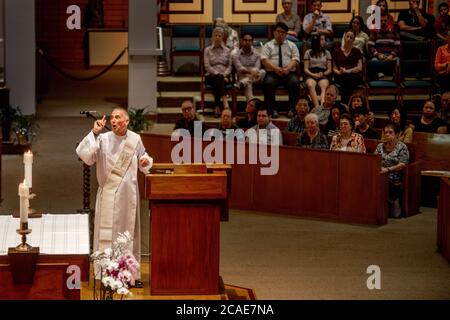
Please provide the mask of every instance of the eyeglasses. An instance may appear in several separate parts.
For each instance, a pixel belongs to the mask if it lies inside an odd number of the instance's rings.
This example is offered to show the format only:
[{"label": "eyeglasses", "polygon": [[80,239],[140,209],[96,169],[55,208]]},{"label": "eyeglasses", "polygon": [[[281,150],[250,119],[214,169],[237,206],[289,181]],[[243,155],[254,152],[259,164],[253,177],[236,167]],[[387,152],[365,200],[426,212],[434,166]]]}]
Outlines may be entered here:
[{"label": "eyeglasses", "polygon": [[292,2],[282,2],[283,5],[292,5]]}]

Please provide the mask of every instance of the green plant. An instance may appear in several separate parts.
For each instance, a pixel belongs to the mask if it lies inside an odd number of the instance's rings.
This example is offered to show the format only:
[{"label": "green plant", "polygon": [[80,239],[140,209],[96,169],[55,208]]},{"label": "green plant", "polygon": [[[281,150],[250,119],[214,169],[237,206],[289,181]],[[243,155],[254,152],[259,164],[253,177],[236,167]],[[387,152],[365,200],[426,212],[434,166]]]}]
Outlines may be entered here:
[{"label": "green plant", "polygon": [[139,132],[144,130],[148,130],[149,126],[151,125],[151,121],[149,121],[146,117],[149,113],[145,111],[145,108],[136,109],[132,108],[131,107],[128,111],[129,117],[130,118],[129,125],[130,129],[135,132]]},{"label": "green plant", "polygon": [[22,111],[21,111],[20,107],[16,107],[16,116],[13,125],[14,132],[16,133],[19,144],[30,143],[36,134],[35,129],[39,129],[39,125],[36,123],[34,115],[23,115]]}]

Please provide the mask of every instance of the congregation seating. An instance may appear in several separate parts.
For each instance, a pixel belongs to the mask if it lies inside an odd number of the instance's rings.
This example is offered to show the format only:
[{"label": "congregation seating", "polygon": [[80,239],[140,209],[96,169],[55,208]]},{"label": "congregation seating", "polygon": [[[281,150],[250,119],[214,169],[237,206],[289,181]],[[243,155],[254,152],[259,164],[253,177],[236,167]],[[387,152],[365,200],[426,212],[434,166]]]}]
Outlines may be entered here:
[{"label": "congregation seating", "polygon": [[[232,164],[233,175],[229,206],[234,209],[251,210],[280,213],[312,218],[320,218],[351,223],[378,225],[387,224],[387,202],[387,174],[380,174],[381,159],[379,155],[339,152],[324,150],[310,150],[288,146],[280,146],[279,151],[279,172],[275,175],[260,175],[261,164]],[[143,133],[141,135],[145,147],[152,150],[155,154],[154,161],[158,163],[171,162],[171,149],[178,143],[169,140],[171,136]],[[355,174],[355,167],[366,174]],[[249,145],[245,144],[245,153],[249,154]],[[203,142],[203,150],[209,142]],[[353,190],[360,190],[356,194]],[[339,201],[345,197],[346,201]]]},{"label": "congregation seating", "polygon": [[[399,83],[400,73],[399,66],[398,62],[394,61],[391,63],[383,63],[381,64],[377,61],[367,60],[366,62],[364,75],[365,89],[365,94],[367,97],[379,95],[389,95],[394,96],[395,101],[401,101],[402,92],[401,87]],[[383,73],[388,78],[384,79],[377,79],[375,76],[379,73]]]},{"label": "congregation seating", "polygon": [[437,237],[437,247],[438,251],[443,255],[446,260],[450,262],[450,179],[447,177],[442,177],[440,180],[440,192],[438,208]]},{"label": "congregation seating", "polygon": [[[402,202],[403,213],[405,217],[411,216],[420,213],[421,197],[421,172],[423,164],[423,161],[416,158],[416,143],[407,143],[408,150],[410,154],[410,160],[408,165],[403,170],[403,182],[402,180],[403,190]],[[298,133],[282,131],[284,145],[289,146],[296,146],[297,144]],[[374,154],[377,145],[382,142],[380,140],[364,139],[367,154]],[[329,144],[331,141],[331,137],[327,137],[329,140]]]},{"label": "congregation seating", "polygon": [[[203,35],[202,37],[203,28],[198,25],[172,25],[171,28],[171,49],[170,54],[171,62],[171,69],[174,73],[174,57],[186,56],[193,57],[197,57],[199,65],[200,67],[203,63],[202,54],[202,49],[203,45],[202,43]],[[179,43],[176,43],[178,39]]]},{"label": "congregation seating", "polygon": [[[367,96],[392,96],[396,104],[403,104],[403,97],[408,94],[408,98],[420,95],[427,95],[431,97],[438,89],[435,80],[433,64],[436,47],[436,40],[414,41],[401,40],[401,46],[398,64],[380,64],[373,61],[368,57],[364,64],[365,69],[363,73],[364,83],[361,87]],[[171,61],[173,71],[173,57],[182,56],[198,56],[201,80],[203,84],[203,49],[209,45],[212,34],[212,25],[208,24],[186,25],[171,25],[171,32],[172,36]],[[272,38],[271,25],[255,24],[242,24],[232,26],[240,35],[244,32],[251,32],[254,36],[254,46],[259,49],[266,42]],[[300,83],[300,95],[307,93],[303,77],[303,55],[310,47],[310,43],[307,39],[301,38],[296,44],[299,49],[301,60],[298,72]],[[333,24],[333,36],[328,48],[332,54],[334,49],[340,46],[343,32],[348,28],[348,23]],[[235,87],[231,83],[229,89],[232,102],[232,110],[235,115],[238,110],[238,102],[245,96],[243,90]],[[174,39],[190,36],[198,35],[198,41],[192,41],[185,45],[174,45]],[[205,93],[209,92],[208,86],[203,85],[201,92],[201,107],[204,111],[205,103]],[[288,95],[287,90],[281,86],[275,95],[284,96]],[[263,88],[256,85],[254,89],[254,95],[263,95]],[[381,79],[375,79],[380,72],[386,76]]]},{"label": "congregation seating", "polygon": [[401,86],[402,96],[409,95],[420,95],[427,94],[431,98],[432,93],[435,91],[434,66],[433,68],[435,50],[434,41],[428,40],[426,41],[401,41],[400,64]]}]

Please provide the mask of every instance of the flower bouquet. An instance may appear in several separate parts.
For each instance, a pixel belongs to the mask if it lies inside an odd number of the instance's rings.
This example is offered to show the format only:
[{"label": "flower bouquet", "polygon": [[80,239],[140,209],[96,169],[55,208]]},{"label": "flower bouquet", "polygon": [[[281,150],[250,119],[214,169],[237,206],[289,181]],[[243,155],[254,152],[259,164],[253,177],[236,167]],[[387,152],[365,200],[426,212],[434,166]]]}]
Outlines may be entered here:
[{"label": "flower bouquet", "polygon": [[129,290],[130,286],[134,286],[136,277],[140,266],[135,258],[128,248],[131,238],[130,233],[127,231],[123,233],[119,233],[117,240],[113,244],[111,248],[107,248],[103,251],[97,251],[92,254],[92,258],[94,263],[95,279],[100,279],[100,291],[99,295],[96,291],[95,285],[96,281],[94,281],[94,299],[108,300],[112,300],[115,293],[122,295],[133,295]]}]

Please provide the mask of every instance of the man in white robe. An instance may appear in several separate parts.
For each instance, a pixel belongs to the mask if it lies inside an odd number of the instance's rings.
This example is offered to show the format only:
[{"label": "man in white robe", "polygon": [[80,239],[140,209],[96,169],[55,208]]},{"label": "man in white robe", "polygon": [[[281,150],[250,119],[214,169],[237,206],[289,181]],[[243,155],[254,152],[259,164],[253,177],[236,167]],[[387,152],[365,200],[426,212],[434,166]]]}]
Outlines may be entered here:
[{"label": "man in white robe", "polygon": [[[96,173],[99,186],[96,199],[93,248],[94,252],[111,247],[112,243],[117,239],[118,233],[129,231],[133,240],[130,250],[139,263],[141,254],[140,245],[140,227],[139,194],[137,178],[137,169],[147,174],[153,163],[153,159],[147,154],[139,135],[127,129],[129,121],[128,112],[122,108],[117,108],[112,111],[110,122],[111,122],[112,132],[101,133],[106,124],[105,116],[100,120],[95,121],[93,129],[81,142],[76,149],[78,155],[88,166],[96,164]],[[96,278],[100,277],[95,270]],[[140,279],[140,272],[137,278]]]}]

